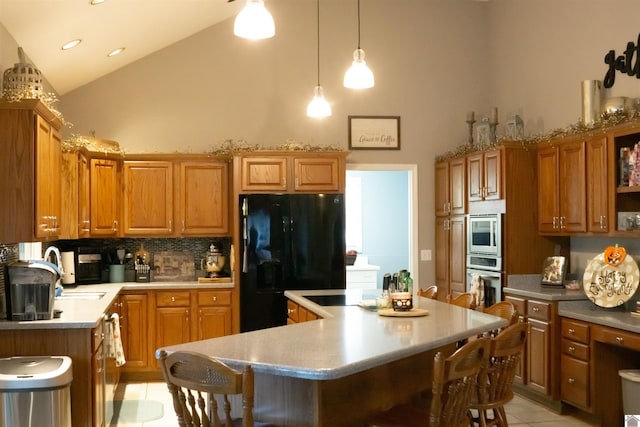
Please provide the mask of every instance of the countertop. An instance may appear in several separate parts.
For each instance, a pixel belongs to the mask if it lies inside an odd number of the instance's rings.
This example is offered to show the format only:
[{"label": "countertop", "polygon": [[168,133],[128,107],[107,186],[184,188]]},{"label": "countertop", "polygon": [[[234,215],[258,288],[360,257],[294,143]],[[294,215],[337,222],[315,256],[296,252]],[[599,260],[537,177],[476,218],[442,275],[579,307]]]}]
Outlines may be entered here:
[{"label": "countertop", "polygon": [[626,310],[623,306],[611,308],[605,308],[598,306],[589,300],[584,301],[561,301],[558,305],[558,314],[561,316],[610,327],[636,333],[640,333],[640,316],[633,316],[630,311]]},{"label": "countertop", "polygon": [[565,286],[551,287],[541,286],[541,275],[537,274],[529,274],[527,275],[512,275],[508,276],[508,287],[503,288],[504,295],[511,295],[550,301],[583,300],[588,299],[583,289],[575,290],[570,290],[563,287]]},{"label": "countertop", "polygon": [[446,345],[479,333],[505,325],[504,319],[419,296],[414,302],[417,307],[428,310],[428,315],[421,317],[385,317],[356,305],[323,307],[308,301],[304,296],[346,294],[357,300],[368,299],[367,290],[327,290],[322,291],[286,291],[284,296],[325,317],[321,319],[167,347],[168,351],[186,350],[209,354],[235,367],[250,363],[256,372],[291,377],[318,380],[329,380],[339,378]]},{"label": "countertop", "polygon": [[83,285],[70,288],[64,288],[63,294],[74,294],[86,292],[105,292],[104,296],[97,300],[75,300],[55,299],[53,309],[62,310],[61,316],[57,319],[33,321],[16,321],[0,320],[0,330],[47,329],[95,328],[102,319],[104,314],[121,291],[174,289],[222,289],[233,288],[234,282],[220,283],[201,283],[194,282],[139,282],[109,283],[89,285]]}]

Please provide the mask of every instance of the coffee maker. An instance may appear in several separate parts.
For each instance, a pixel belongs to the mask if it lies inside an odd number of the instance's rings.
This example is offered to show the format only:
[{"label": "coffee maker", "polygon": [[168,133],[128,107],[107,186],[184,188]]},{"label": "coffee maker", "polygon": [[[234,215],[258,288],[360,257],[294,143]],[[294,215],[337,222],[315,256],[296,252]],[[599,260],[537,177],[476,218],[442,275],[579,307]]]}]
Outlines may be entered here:
[{"label": "coffee maker", "polygon": [[6,312],[8,320],[20,321],[35,320],[48,320],[53,318],[54,301],[56,284],[60,277],[60,271],[56,265],[45,261],[16,261],[5,266],[5,280]]}]

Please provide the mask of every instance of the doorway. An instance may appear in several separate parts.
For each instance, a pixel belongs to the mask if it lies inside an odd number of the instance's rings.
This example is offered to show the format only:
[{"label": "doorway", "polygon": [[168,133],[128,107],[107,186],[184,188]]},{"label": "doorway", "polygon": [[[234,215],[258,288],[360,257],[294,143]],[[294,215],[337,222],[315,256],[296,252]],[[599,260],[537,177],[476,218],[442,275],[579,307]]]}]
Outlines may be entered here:
[{"label": "doorway", "polygon": [[380,266],[376,287],[382,288],[382,278],[385,273],[392,274],[402,269],[410,270],[414,283],[420,283],[418,275],[417,201],[417,164],[358,164],[354,163],[346,165],[347,187],[345,194],[346,220],[346,237],[347,249],[358,250],[358,256],[366,259],[370,265]]}]

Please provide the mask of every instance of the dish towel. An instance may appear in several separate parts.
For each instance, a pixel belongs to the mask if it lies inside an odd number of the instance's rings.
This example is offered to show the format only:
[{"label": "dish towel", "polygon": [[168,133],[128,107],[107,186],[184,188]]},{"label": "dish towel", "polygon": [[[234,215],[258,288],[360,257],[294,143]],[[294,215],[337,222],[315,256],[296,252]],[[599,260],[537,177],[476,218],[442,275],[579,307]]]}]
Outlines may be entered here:
[{"label": "dish towel", "polygon": [[126,363],[123,348],[120,331],[119,315],[117,313],[113,313],[110,319],[108,319],[105,333],[106,355],[109,358],[115,359],[115,365],[119,367]]},{"label": "dish towel", "polygon": [[472,277],[470,287],[470,292],[474,297],[476,307],[479,307],[482,302],[484,302],[484,285],[483,280],[479,274],[473,274]]}]

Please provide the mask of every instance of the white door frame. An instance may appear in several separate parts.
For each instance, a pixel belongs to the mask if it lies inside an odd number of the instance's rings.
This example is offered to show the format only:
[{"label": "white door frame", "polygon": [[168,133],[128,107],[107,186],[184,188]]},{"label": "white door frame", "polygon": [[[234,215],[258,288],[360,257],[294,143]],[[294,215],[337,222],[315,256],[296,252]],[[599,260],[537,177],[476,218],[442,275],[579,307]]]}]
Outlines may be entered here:
[{"label": "white door frame", "polygon": [[379,164],[357,163],[346,163],[346,170],[371,171],[408,171],[408,180],[409,204],[408,208],[409,216],[408,238],[409,246],[409,260],[410,270],[413,277],[414,287],[414,295],[417,291],[417,284],[421,283],[419,279],[418,248],[418,194],[418,168],[417,164]]}]

